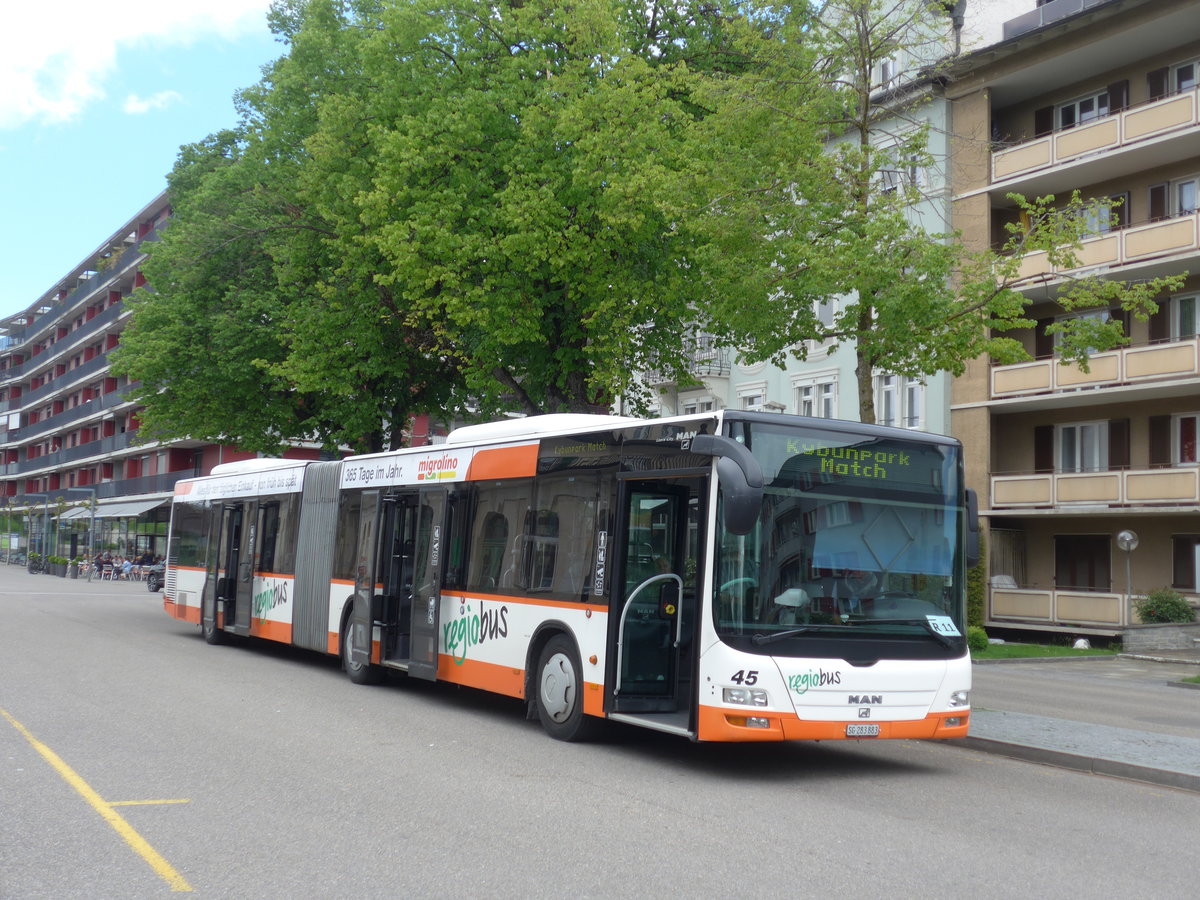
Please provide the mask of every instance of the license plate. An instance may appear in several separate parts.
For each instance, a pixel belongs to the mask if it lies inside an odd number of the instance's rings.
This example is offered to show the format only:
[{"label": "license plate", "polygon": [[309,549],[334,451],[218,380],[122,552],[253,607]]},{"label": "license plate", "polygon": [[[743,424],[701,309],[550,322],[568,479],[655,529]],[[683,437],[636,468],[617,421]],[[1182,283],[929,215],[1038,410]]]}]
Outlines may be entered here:
[{"label": "license plate", "polygon": [[878,737],[880,728],[878,724],[848,724],[846,727],[846,737]]}]

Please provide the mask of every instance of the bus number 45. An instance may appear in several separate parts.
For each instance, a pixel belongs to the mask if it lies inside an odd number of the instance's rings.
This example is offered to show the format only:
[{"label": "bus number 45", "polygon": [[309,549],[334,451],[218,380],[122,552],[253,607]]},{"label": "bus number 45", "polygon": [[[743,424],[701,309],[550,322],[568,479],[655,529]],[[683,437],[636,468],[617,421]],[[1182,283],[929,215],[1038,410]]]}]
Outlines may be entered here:
[{"label": "bus number 45", "polygon": [[758,670],[739,670],[731,676],[731,681],[736,684],[753,685],[757,683],[758,677]]}]

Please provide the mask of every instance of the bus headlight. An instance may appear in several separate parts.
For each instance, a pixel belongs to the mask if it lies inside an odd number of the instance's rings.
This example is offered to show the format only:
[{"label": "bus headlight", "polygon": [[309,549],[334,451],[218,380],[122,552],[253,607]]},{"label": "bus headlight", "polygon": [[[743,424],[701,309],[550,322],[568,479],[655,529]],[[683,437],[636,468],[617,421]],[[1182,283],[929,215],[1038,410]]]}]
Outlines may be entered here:
[{"label": "bus headlight", "polygon": [[969,706],[969,691],[962,690],[952,692],[949,699],[949,706],[953,708]]},{"label": "bus headlight", "polygon": [[764,707],[768,705],[768,696],[766,690],[747,688],[735,688],[725,687],[723,691],[723,699],[725,703],[733,705],[744,705]]}]

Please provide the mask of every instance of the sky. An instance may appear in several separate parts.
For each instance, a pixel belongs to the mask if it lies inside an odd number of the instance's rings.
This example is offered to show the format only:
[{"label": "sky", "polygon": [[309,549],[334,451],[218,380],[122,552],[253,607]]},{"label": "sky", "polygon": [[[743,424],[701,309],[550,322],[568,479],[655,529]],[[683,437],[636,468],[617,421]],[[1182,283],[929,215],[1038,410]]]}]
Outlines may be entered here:
[{"label": "sky", "polygon": [[285,51],[266,27],[267,0],[127,0],[111,5],[88,0],[36,0],[10,3],[0,15],[0,246],[9,263],[0,291],[0,317],[25,310],[162,191],[180,148],[237,122],[234,93],[259,81],[262,67]]}]

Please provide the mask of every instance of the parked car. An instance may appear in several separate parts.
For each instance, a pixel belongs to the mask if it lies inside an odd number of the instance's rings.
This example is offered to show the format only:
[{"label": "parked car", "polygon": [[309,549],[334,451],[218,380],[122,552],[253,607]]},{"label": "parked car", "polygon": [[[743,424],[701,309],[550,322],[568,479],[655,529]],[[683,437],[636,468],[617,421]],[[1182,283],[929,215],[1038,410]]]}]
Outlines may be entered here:
[{"label": "parked car", "polygon": [[150,592],[157,592],[162,589],[165,581],[165,564],[161,562],[148,567],[144,574],[145,581]]}]

